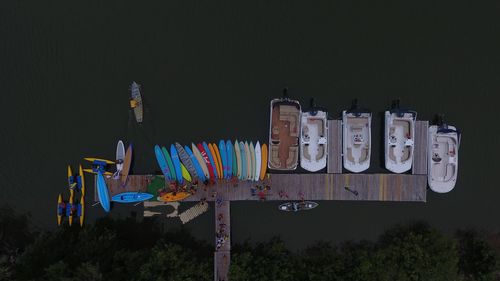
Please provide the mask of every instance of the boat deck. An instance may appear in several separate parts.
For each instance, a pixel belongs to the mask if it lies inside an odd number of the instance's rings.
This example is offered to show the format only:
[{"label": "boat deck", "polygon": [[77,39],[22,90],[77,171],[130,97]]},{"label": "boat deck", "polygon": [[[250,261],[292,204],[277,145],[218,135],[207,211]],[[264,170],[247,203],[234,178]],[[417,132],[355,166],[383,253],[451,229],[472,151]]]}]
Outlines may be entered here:
[{"label": "boat deck", "polygon": [[295,105],[282,105],[278,104],[273,107],[272,111],[271,130],[270,156],[270,164],[274,169],[291,170],[298,166],[299,138],[300,110]]}]

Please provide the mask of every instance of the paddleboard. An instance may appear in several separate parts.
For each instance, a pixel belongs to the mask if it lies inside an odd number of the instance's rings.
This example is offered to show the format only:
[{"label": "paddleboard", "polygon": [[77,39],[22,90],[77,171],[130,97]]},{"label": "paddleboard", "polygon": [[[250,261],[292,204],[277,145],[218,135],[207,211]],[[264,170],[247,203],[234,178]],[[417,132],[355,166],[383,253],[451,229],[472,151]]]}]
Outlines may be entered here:
[{"label": "paddleboard", "polygon": [[190,196],[191,194],[187,192],[178,192],[174,194],[173,192],[170,192],[165,194],[160,197],[157,197],[157,200],[160,201],[168,202],[179,201],[184,199]]},{"label": "paddleboard", "polygon": [[190,174],[193,180],[197,179],[198,177],[198,175],[194,165],[190,157],[184,149],[180,144],[176,142],[175,145],[176,148],[180,159],[182,163],[188,171]]},{"label": "paddleboard", "polygon": [[255,151],[255,166],[254,181],[258,181],[259,179],[261,168],[261,160],[262,162],[261,155],[261,146],[259,141],[257,141],[254,151]]},{"label": "paddleboard", "polygon": [[206,180],[204,173],[196,158],[190,148],[186,145],[185,144],[184,149],[189,156],[193,165],[200,180],[200,181],[205,182]]},{"label": "paddleboard", "polygon": [[97,192],[99,201],[101,205],[105,212],[109,212],[110,210],[110,202],[109,193],[105,180],[103,176],[100,172],[98,172],[97,177]]},{"label": "paddleboard", "polygon": [[222,140],[220,140],[218,148],[221,158],[222,166],[223,178],[226,179],[228,178],[228,173],[227,158],[226,156],[227,152],[225,144],[226,143]]},{"label": "paddleboard", "polygon": [[79,209],[78,217],[79,215],[80,226],[83,227],[84,221],[84,210],[85,212],[84,198],[82,194],[80,201],[79,207],[78,211]]},{"label": "paddleboard", "polygon": [[210,161],[210,159],[207,152],[201,143],[198,143],[197,146],[198,149],[201,154],[201,156],[203,160],[207,167],[209,175],[209,178],[213,180],[215,179],[215,174],[214,174],[212,165]]},{"label": "paddleboard", "polygon": [[255,148],[252,141],[251,143],[250,141],[249,148],[250,153],[251,157],[251,160],[250,173],[248,177],[248,180],[254,181],[256,163],[255,156]]},{"label": "paddleboard", "polygon": [[246,152],[244,143],[241,140],[240,143],[240,149],[242,165],[242,169],[241,176],[240,180],[244,180],[246,179],[247,171],[247,152]]},{"label": "paddleboard", "polygon": [[107,175],[111,176],[113,173],[106,171],[99,171],[91,169],[83,169],[84,172],[96,174],[99,172],[103,174],[104,175],[109,176]]},{"label": "paddleboard", "polygon": [[233,166],[232,172],[232,176],[237,178],[237,164],[236,151],[234,146],[233,146],[232,163],[232,168]]},{"label": "paddleboard", "polygon": [[222,178],[222,174],[220,164],[219,156],[216,150],[216,145],[210,143],[208,144],[209,148],[210,152],[211,152],[214,159],[215,164],[217,173],[217,178],[220,179]]},{"label": "paddleboard", "polygon": [[181,162],[181,169],[182,177],[189,182],[192,182],[192,179],[190,174],[184,165]]},{"label": "paddleboard", "polygon": [[232,160],[234,152],[233,153],[232,142],[228,140],[226,142],[226,152],[227,170],[227,177],[228,179],[232,178],[233,163]]},{"label": "paddleboard", "polygon": [[125,156],[125,150],[123,142],[120,140],[119,140],[117,145],[116,152],[116,170],[117,168],[116,175],[117,175],[120,173],[123,168],[123,163]]},{"label": "paddleboard", "polygon": [[174,168],[176,176],[176,179],[179,184],[183,184],[183,178],[180,160],[178,154],[177,149],[176,151],[175,145],[171,144],[170,148],[170,152]]},{"label": "paddleboard", "polygon": [[[213,155],[209,147],[205,141],[204,143],[203,141],[202,146],[205,152],[209,159],[210,163],[210,167],[212,170],[211,177],[214,179],[218,178],[217,177],[217,170]],[[203,153],[200,148],[200,152],[201,151],[203,155]],[[207,165],[208,167],[208,164]]]},{"label": "paddleboard", "polygon": [[268,157],[268,151],[266,143],[262,144],[261,153],[261,159],[262,157],[261,165],[260,176],[260,180],[263,180],[266,174]]},{"label": "paddleboard", "polygon": [[170,172],[170,176],[171,180],[175,181],[176,179],[176,175],[174,166],[172,161],[171,156],[168,151],[163,145],[162,147],[162,151],[167,162],[168,167]]},{"label": "paddleboard", "polygon": [[194,156],[201,168],[206,179],[210,179],[209,171],[204,159],[196,145],[193,142],[191,148]]},{"label": "paddleboard", "polygon": [[120,179],[122,187],[123,187],[126,185],[129,173],[132,160],[133,152],[133,147],[130,143],[126,151],[123,166],[123,168],[120,174]]},{"label": "paddleboard", "polygon": [[115,162],[112,162],[114,161],[99,158],[95,158],[88,157],[84,158],[84,159],[90,162],[95,162],[109,164],[115,164]]},{"label": "paddleboard", "polygon": [[246,162],[246,176],[244,179],[244,180],[248,180],[250,178],[251,172],[251,159],[252,157],[250,153],[249,145],[247,141],[245,141],[245,146]]},{"label": "paddleboard", "polygon": [[157,161],[158,164],[162,172],[166,179],[171,180],[172,180],[171,177],[170,171],[167,164],[165,157],[159,145],[155,145],[154,149]]},{"label": "paddleboard", "polygon": [[153,198],[153,195],[149,193],[137,192],[125,192],[114,195],[111,199],[111,201],[112,201],[120,203],[133,203],[145,201],[150,199]]},{"label": "paddleboard", "polygon": [[65,210],[65,206],[62,198],[62,194],[60,194],[58,195],[57,206],[57,222],[58,226],[60,226],[62,221],[62,217],[64,216]]},{"label": "paddleboard", "polygon": [[85,186],[84,173],[81,165],[79,165],[79,173],[77,177],[77,180],[78,186],[82,195],[82,198],[85,194]]},{"label": "paddleboard", "polygon": [[241,179],[241,155],[240,148],[238,140],[236,140],[234,144],[234,147],[236,159],[236,164],[237,170],[236,175],[238,179]]}]

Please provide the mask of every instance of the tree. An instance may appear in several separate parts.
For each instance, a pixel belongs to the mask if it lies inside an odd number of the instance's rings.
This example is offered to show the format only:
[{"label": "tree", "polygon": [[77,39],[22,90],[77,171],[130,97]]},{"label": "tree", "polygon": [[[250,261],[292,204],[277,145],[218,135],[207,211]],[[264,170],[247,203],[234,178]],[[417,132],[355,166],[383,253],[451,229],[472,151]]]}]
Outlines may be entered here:
[{"label": "tree", "polygon": [[455,235],[458,243],[459,265],[460,272],[466,280],[495,280],[495,268],[497,263],[494,250],[489,246],[485,239],[485,235],[476,231],[471,229],[465,230],[458,230]]}]

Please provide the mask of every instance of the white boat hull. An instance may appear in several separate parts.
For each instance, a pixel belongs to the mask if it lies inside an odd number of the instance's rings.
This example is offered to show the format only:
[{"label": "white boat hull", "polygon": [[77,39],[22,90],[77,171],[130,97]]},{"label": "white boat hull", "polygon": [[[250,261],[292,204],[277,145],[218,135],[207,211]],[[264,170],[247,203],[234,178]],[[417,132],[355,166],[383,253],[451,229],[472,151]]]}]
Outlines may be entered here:
[{"label": "white boat hull", "polygon": [[343,117],[342,121],[343,129],[343,165],[345,169],[351,172],[358,173],[365,171],[370,167],[371,149],[371,113],[362,113],[357,116],[353,113],[349,113],[344,110],[342,115]]},{"label": "white boat hull", "polygon": [[403,173],[408,171],[412,168],[414,148],[414,144],[415,124],[416,114],[406,113],[401,117],[398,117],[396,113],[392,113],[386,110],[385,115],[385,168],[394,173]]},{"label": "white boat hull", "polygon": [[325,168],[327,163],[327,148],[328,142],[327,138],[328,134],[327,123],[327,113],[324,111],[318,110],[314,116],[309,112],[303,112],[301,119],[301,151],[300,164],[302,168],[308,171],[315,172]]},{"label": "white boat hull", "polygon": [[454,126],[448,126],[448,129],[451,129],[456,132],[438,132],[438,126],[430,126],[428,135],[429,139],[428,144],[428,183],[431,190],[438,193],[445,193],[450,191],[455,187],[458,171],[458,150],[459,144],[458,135]]}]

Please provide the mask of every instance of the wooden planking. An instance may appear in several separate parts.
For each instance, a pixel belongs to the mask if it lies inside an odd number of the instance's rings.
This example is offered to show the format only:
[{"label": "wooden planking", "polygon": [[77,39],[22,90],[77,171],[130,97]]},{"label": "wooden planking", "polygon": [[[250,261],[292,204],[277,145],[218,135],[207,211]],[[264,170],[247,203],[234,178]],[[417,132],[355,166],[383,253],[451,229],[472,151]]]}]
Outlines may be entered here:
[{"label": "wooden planking", "polygon": [[342,173],[342,120],[328,120],[328,146],[327,169],[327,173],[333,173],[338,174]]},{"label": "wooden planking", "polygon": [[[230,262],[231,239],[230,238],[230,201],[223,200],[221,204],[215,203],[215,225],[216,233],[220,232],[228,237],[222,247],[215,251],[214,256],[214,280],[229,280],[228,277]],[[224,231],[220,231],[222,226],[223,230]]]},{"label": "wooden planking", "polygon": [[412,174],[419,175],[427,175],[428,171],[427,169],[428,143],[428,121],[417,121],[415,125],[415,137],[414,152]]}]

